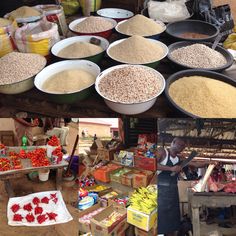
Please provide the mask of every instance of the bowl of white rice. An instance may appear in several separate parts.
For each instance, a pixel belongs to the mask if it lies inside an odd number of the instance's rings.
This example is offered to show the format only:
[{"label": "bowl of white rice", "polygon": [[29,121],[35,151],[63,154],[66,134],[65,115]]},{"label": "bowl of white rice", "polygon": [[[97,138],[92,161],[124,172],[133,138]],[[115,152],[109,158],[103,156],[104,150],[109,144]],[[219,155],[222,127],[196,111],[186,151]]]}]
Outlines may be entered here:
[{"label": "bowl of white rice", "polygon": [[95,84],[95,88],[97,92],[104,100],[104,101],[109,108],[118,113],[129,115],[133,115],[142,113],[148,110],[155,104],[158,97],[165,89],[165,80],[163,76],[157,71],[147,66],[139,65],[124,64],[108,68],[98,75]]}]

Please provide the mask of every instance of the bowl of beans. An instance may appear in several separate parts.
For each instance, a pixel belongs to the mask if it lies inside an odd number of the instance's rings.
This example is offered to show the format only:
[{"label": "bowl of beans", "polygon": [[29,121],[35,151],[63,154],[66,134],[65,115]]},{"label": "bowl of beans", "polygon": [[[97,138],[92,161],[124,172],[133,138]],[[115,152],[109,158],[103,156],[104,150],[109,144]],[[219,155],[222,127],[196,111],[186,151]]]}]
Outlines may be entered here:
[{"label": "bowl of beans", "polygon": [[204,42],[198,43],[194,42],[182,41],[171,44],[168,48],[169,48],[168,58],[176,68],[181,70],[184,69],[201,69],[213,71],[222,71],[228,68],[232,65],[234,60],[231,54],[227,50],[222,47],[218,46],[213,50],[212,47],[213,44],[209,42]]},{"label": "bowl of beans", "polygon": [[165,86],[165,79],[159,72],[152,68],[141,65],[137,65],[125,64],[111,67],[103,71],[97,78],[95,84],[95,88],[97,92],[104,100],[107,106],[114,111],[122,114],[131,115],[139,114],[144,112],[148,110],[155,104],[158,97],[164,90]]},{"label": "bowl of beans", "polygon": [[0,79],[0,93],[7,94],[17,94],[25,92],[33,88],[34,86],[34,79],[37,74],[45,67],[47,62],[45,58],[39,54],[29,53],[11,52],[0,58],[0,66],[1,70]]},{"label": "bowl of beans", "polygon": [[109,38],[112,33],[113,29],[116,27],[117,23],[114,19],[97,16],[92,16],[88,17],[85,17],[77,19],[73,21],[69,24],[69,29],[74,33],[78,35],[88,35],[99,36],[105,38]]},{"label": "bowl of beans", "polygon": [[217,27],[209,23],[203,21],[197,20],[182,20],[184,21],[179,21],[171,23],[168,24],[167,27],[166,31],[167,35],[176,41],[182,41],[182,40],[198,42],[214,41],[217,36],[219,33],[219,31]]}]

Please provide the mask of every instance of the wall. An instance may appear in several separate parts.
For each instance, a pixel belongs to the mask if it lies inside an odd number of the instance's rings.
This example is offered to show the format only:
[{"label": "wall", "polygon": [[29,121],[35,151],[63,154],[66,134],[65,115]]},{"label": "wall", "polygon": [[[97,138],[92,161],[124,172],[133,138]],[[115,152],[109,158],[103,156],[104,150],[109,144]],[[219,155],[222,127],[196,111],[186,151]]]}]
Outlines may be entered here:
[{"label": "wall", "polygon": [[93,137],[95,133],[97,136],[98,137],[111,137],[110,128],[110,126],[96,124],[82,123],[83,122],[79,123],[79,135],[81,136],[82,129],[83,131],[87,130],[88,132],[88,136]]}]

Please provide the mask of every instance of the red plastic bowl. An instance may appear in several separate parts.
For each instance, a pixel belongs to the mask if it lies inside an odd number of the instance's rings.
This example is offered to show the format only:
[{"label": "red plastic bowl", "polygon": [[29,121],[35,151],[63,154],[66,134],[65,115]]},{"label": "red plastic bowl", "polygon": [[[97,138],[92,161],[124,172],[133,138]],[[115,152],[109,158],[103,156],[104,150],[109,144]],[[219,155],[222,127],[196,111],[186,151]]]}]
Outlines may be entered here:
[{"label": "red plastic bowl", "polygon": [[99,36],[105,38],[109,38],[111,35],[114,28],[116,27],[117,23],[115,20],[109,18],[101,17],[103,18],[111,22],[112,22],[113,26],[111,29],[104,31],[100,32],[86,33],[79,32],[74,29],[77,24],[78,24],[87,18],[88,17],[83,17],[85,18],[81,18],[73,21],[69,24],[69,29],[74,33],[78,35],[88,35]]}]

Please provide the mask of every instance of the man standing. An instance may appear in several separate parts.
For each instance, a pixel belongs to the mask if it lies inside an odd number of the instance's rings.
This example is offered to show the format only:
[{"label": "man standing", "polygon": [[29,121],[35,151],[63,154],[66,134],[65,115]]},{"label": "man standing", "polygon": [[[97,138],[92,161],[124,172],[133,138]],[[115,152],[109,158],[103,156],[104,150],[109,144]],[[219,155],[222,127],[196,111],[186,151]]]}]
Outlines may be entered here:
[{"label": "man standing", "polygon": [[[158,173],[158,234],[163,234],[166,236],[175,236],[180,228],[180,224],[181,220],[179,203],[178,182],[178,174],[171,176],[171,173],[174,172],[178,173],[181,171],[180,162],[184,159],[178,155],[184,150],[185,146],[185,142],[180,138],[174,138],[169,149],[161,148],[158,149],[158,169],[157,167]],[[209,162],[190,162],[189,166],[199,167],[197,168],[203,167],[209,164]]]}]

